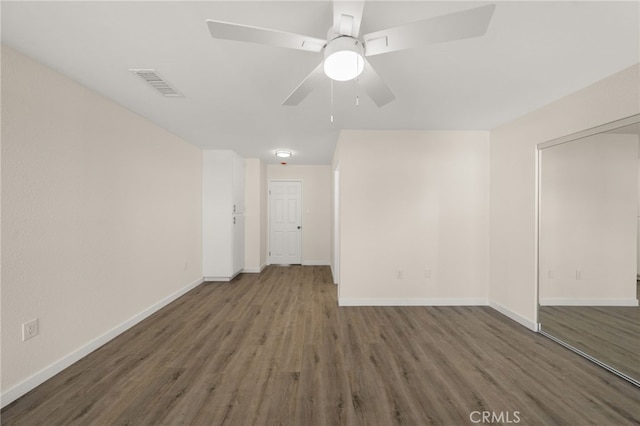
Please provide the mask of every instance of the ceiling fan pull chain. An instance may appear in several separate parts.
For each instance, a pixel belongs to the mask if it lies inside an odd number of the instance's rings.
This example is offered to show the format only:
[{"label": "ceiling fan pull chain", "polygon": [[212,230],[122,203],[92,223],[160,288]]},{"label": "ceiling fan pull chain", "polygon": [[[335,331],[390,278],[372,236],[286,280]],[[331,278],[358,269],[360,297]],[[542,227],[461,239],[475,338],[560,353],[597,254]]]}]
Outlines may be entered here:
[{"label": "ceiling fan pull chain", "polygon": [[[355,80],[355,101],[356,107],[359,107],[359,91],[358,93],[359,85],[359,75],[358,75]],[[356,69],[359,69],[360,56],[358,54],[356,57]]]},{"label": "ceiling fan pull chain", "polygon": [[331,113],[330,118],[330,122],[333,123],[334,121],[333,110],[334,100],[333,85],[333,81],[331,78],[330,83],[330,98],[331,102],[330,111]]}]

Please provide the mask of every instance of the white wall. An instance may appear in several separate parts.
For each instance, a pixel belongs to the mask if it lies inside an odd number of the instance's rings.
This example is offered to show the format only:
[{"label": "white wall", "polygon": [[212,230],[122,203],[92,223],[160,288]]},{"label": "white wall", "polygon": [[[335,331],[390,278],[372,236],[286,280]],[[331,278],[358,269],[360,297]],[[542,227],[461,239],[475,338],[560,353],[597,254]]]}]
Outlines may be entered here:
[{"label": "white wall", "polygon": [[[2,45],[2,329],[2,395],[5,404],[74,361],[79,357],[201,280],[201,150],[129,111],[7,47]],[[21,323],[39,318],[40,335],[21,342]],[[173,102],[158,97],[155,102]]]},{"label": "white wall", "polygon": [[535,324],[537,307],[536,248],[536,144],[640,113],[640,87],[639,80],[640,66],[636,65],[614,75],[540,109],[491,131],[490,156],[491,160],[490,175],[491,186],[490,227],[490,299],[495,306],[525,321]]},{"label": "white wall", "polygon": [[341,131],[334,165],[339,163],[340,245],[339,297],[341,305],[356,304],[382,305],[387,304],[487,304],[489,181],[489,137],[488,132]]},{"label": "white wall", "polygon": [[267,180],[288,179],[302,181],[303,195],[302,264],[311,265],[330,265],[331,243],[331,166],[327,165],[267,165]]},{"label": "white wall", "polygon": [[638,136],[627,134],[598,134],[541,150],[540,175],[540,234],[539,244],[540,261],[539,296],[541,305],[637,306],[636,293],[636,250],[638,151]]}]

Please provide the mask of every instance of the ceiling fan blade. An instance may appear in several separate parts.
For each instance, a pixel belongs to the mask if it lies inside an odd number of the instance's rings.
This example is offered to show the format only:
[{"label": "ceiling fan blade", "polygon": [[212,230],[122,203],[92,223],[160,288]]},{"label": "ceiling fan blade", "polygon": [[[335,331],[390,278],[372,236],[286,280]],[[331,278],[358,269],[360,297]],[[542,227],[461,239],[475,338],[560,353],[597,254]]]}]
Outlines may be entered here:
[{"label": "ceiling fan blade", "polygon": [[241,41],[309,51],[314,52],[320,52],[326,43],[323,39],[275,30],[213,20],[207,20],[207,24],[212,37],[218,39],[223,39]]},{"label": "ceiling fan blade", "polygon": [[346,1],[334,0],[333,3],[334,25],[334,31],[341,35],[357,37],[360,31],[360,27],[364,6],[364,0],[354,1]]},{"label": "ceiling fan blade", "polygon": [[395,99],[395,96],[374,70],[369,61],[365,59],[365,65],[364,70],[358,78],[359,85],[364,88],[370,98],[380,107],[390,102]]},{"label": "ceiling fan blade", "polygon": [[480,7],[420,21],[367,34],[363,38],[366,50],[365,51],[366,56],[370,56],[380,54],[412,48],[420,47],[435,43],[451,41],[480,36],[485,34],[495,9],[495,4],[491,4]]},{"label": "ceiling fan blade", "polygon": [[293,106],[298,105],[318,84],[318,83],[324,79],[323,62],[321,62],[293,91],[282,103],[282,105]]}]

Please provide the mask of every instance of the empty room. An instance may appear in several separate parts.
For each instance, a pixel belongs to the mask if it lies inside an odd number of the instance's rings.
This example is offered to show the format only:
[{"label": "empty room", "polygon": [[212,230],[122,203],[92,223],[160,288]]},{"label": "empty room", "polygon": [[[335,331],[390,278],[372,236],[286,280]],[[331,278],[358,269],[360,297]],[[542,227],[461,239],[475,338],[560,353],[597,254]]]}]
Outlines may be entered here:
[{"label": "empty room", "polygon": [[499,424],[640,425],[640,5],[637,1],[82,1],[1,1],[0,423],[4,425],[448,425]]}]

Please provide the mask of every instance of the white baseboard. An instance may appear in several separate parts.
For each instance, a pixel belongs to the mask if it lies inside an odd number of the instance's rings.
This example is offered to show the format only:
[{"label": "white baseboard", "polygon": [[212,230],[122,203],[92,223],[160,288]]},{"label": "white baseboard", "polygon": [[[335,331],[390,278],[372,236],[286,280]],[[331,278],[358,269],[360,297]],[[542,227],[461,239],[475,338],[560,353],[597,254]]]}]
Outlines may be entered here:
[{"label": "white baseboard", "polygon": [[537,331],[538,327],[536,323],[510,310],[495,302],[490,302],[486,299],[482,298],[409,298],[405,299],[401,298],[339,298],[338,303],[339,306],[489,306],[502,314],[533,331]]},{"label": "white baseboard", "polygon": [[91,341],[82,347],[72,352],[35,374],[0,395],[0,407],[4,407],[73,364],[108,342],[183,295],[199,285],[205,280],[199,279],[189,284],[185,287],[168,296],[131,318]]},{"label": "white baseboard", "polygon": [[300,263],[304,266],[327,266],[331,264],[327,261],[317,260],[305,260]]},{"label": "white baseboard", "polygon": [[243,268],[242,273],[261,273],[264,269],[266,266],[266,264],[263,264],[259,267],[247,267]]},{"label": "white baseboard", "polygon": [[535,322],[528,319],[522,316],[495,302],[490,302],[489,306],[497,311],[503,315],[533,331],[538,331],[538,326]]},{"label": "white baseboard", "polygon": [[338,302],[339,306],[484,306],[488,305],[487,299],[481,298],[339,298]]},{"label": "white baseboard", "polygon": [[596,298],[540,298],[540,306],[607,306],[630,307],[639,306],[638,300],[633,298],[627,299],[615,298],[604,298],[600,299]]},{"label": "white baseboard", "polygon": [[241,273],[245,271],[244,270],[240,270],[231,276],[207,276],[203,277],[203,282],[228,282],[232,280]]}]

